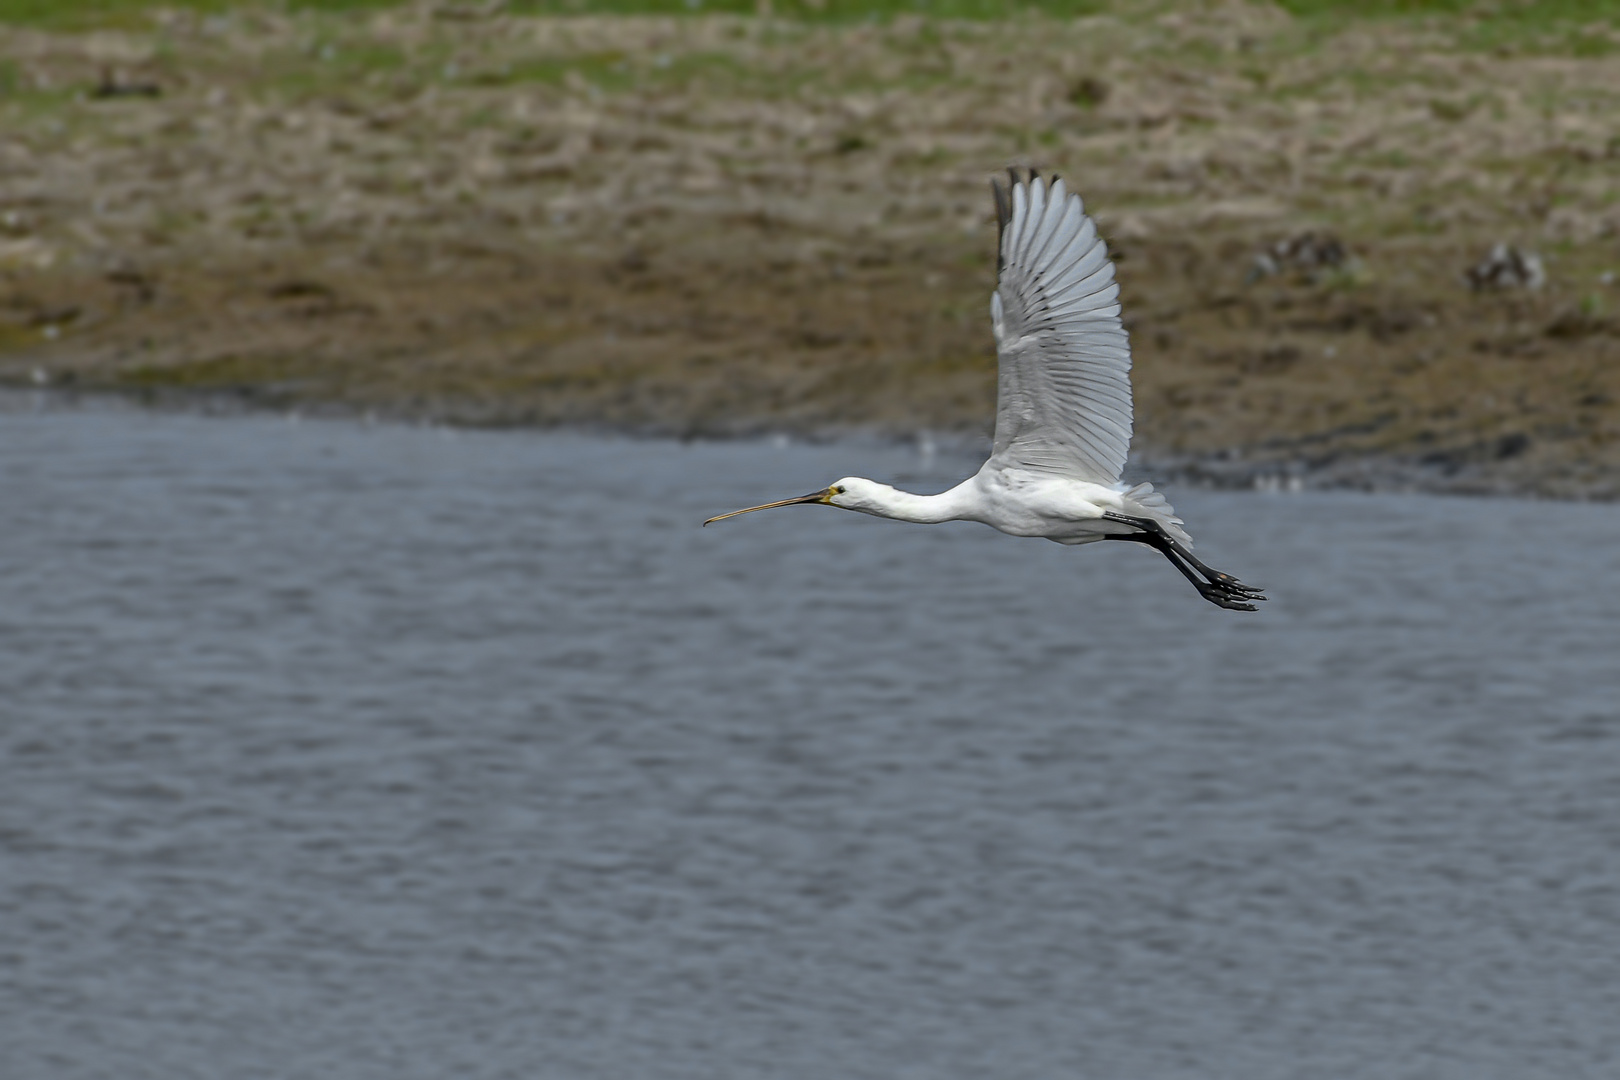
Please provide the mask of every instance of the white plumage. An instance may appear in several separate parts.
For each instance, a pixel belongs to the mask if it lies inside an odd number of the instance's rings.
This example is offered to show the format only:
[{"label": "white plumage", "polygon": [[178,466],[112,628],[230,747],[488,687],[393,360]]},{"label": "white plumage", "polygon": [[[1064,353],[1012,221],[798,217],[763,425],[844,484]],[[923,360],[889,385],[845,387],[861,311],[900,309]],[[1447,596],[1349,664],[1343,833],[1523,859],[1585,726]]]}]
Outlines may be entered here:
[{"label": "white plumage", "polygon": [[997,287],[990,302],[999,363],[997,418],[992,453],[978,473],[942,494],[922,497],[862,478],[846,477],[820,491],[711,518],[710,522],[748,512],[798,503],[819,503],[910,522],[979,521],[1012,535],[1043,537],[1072,546],[1107,539],[1143,543],[1160,551],[1211,603],[1237,610],[1254,610],[1263,593],[1205,565],[1190,554],[1191,540],[1166,500],[1147,483],[1129,487],[1119,482],[1133,430],[1129,340],[1120,318],[1119,292],[1105,244],[1079,198],[1061,180],[1012,174],[1008,189],[993,183],[1000,227]]}]

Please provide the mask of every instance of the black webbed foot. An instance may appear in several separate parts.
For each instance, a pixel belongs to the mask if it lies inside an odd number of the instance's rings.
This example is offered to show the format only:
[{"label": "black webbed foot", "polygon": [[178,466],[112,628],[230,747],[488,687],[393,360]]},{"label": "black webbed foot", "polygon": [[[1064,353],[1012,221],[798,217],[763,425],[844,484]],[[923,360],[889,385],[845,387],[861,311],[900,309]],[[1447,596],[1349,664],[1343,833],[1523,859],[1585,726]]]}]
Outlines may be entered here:
[{"label": "black webbed foot", "polygon": [[1230,610],[1253,611],[1257,610],[1255,601],[1263,601],[1267,599],[1261,591],[1245,586],[1228,575],[1222,575],[1230,580],[1231,584],[1221,581],[1204,583],[1194,580],[1193,583],[1202,597],[1217,606]]}]

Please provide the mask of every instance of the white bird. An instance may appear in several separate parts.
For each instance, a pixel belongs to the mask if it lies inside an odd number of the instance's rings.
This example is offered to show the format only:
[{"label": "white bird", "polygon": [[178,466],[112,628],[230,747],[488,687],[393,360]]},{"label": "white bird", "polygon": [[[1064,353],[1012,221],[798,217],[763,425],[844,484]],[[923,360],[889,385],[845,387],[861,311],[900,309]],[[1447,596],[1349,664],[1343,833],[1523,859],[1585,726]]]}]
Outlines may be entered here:
[{"label": "white bird", "polygon": [[979,521],[1010,535],[1045,538],[1071,546],[1106,540],[1139,542],[1158,550],[1211,602],[1226,609],[1253,611],[1263,593],[1205,565],[1191,554],[1192,541],[1164,497],[1145,482],[1130,487],[1120,482],[1133,427],[1129,341],[1121,320],[1112,260],[1079,196],[1066,190],[1063,180],[1011,174],[1010,190],[992,182],[999,222],[998,284],[990,302],[999,366],[997,414],[992,454],[975,475],[939,495],[916,495],[864,478],[846,477],[817,492],[712,517],[704,525],[745,513],[800,503],[821,504],[909,522]]}]

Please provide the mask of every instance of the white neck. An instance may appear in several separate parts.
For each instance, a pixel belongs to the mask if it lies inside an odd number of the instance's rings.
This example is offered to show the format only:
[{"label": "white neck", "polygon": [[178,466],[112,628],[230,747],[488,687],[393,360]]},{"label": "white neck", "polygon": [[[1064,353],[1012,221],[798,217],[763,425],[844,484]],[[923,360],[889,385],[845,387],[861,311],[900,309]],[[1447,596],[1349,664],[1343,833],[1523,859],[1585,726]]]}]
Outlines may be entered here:
[{"label": "white neck", "polygon": [[916,523],[940,523],[953,520],[969,520],[969,491],[972,481],[968,480],[938,495],[920,495],[907,492],[885,485],[876,485],[871,497],[874,505],[869,507],[849,507],[876,516]]}]

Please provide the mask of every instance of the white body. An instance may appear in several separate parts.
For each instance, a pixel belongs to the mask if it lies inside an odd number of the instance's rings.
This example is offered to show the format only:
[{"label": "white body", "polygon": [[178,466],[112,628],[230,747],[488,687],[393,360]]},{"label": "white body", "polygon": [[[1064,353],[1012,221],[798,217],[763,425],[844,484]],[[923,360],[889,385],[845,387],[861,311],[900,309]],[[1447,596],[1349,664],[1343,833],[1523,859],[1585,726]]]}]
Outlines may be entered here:
[{"label": "white body", "polygon": [[861,478],[845,478],[832,487],[846,489],[828,500],[832,505],[878,516],[920,523],[938,523],[955,520],[977,521],[1014,536],[1041,537],[1072,546],[1134,531],[1127,526],[1105,520],[1103,514],[1110,511],[1137,517],[1155,517],[1181,537],[1186,537],[1168,504],[1146,484],[1131,489],[1121,484],[1105,485],[1022,469],[1005,467],[991,458],[973,477],[938,495],[917,495]]}]

